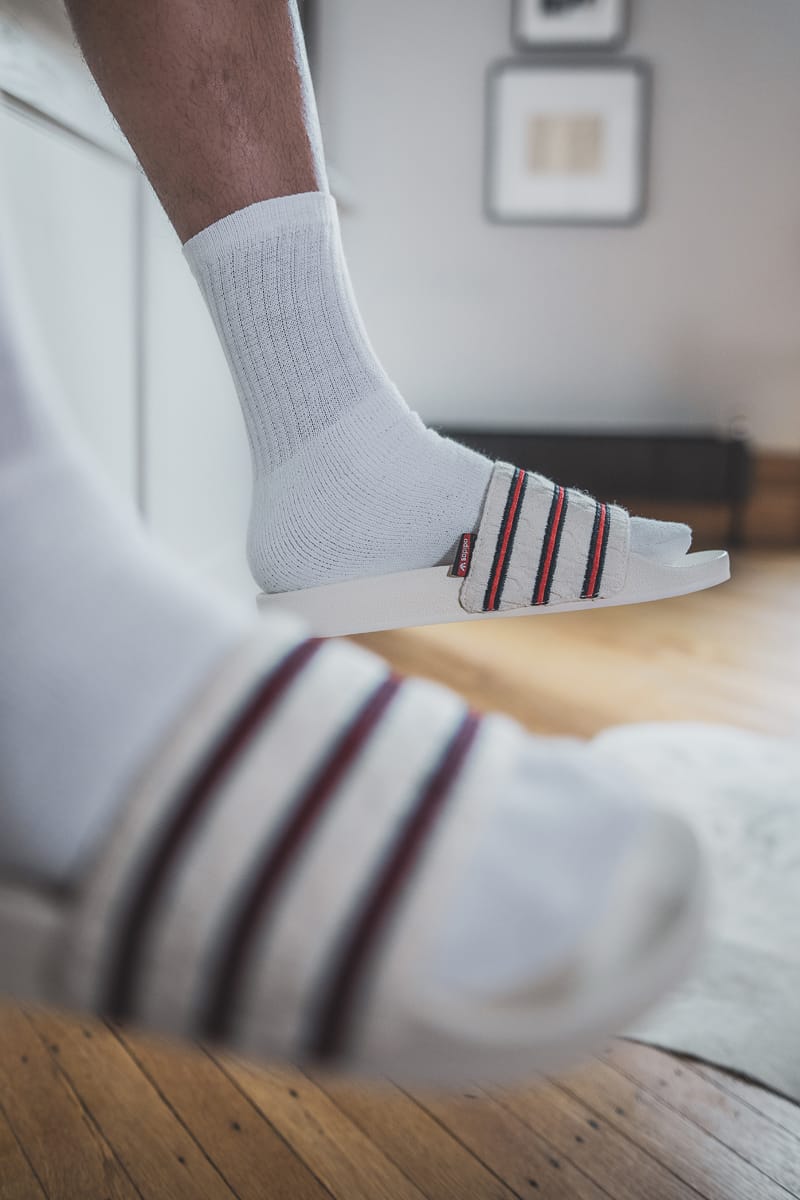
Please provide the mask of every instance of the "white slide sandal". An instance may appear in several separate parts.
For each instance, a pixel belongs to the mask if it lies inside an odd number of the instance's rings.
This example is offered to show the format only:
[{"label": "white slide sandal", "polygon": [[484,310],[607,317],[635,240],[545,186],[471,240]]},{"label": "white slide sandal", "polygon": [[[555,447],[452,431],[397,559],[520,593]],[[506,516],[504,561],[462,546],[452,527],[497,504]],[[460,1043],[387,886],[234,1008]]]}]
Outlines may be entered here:
[{"label": "white slide sandal", "polygon": [[258,606],[263,612],[279,608],[301,617],[318,635],[333,636],[505,616],[520,616],[640,603],[688,594],[723,583],[730,578],[729,557],[724,549],[683,554],[673,561],[642,556],[630,549],[630,518],[625,510],[615,505],[600,503],[576,489],[562,487],[543,477],[502,462],[494,467],[477,532],[463,534],[453,564],[346,581],[290,592],[258,595]]}]

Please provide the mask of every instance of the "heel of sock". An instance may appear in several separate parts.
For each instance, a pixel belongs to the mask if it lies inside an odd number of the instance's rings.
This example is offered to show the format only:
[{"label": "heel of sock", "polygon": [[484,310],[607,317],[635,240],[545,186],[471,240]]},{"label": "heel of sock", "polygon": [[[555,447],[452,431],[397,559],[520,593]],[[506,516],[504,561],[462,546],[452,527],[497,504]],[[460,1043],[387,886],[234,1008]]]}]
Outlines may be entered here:
[{"label": "heel of sock", "polygon": [[369,412],[371,405],[363,405],[306,443],[300,453],[267,474],[256,471],[247,547],[249,565],[256,583],[267,593],[294,591],[311,587],[438,566],[451,561],[461,534],[476,527],[492,467],[492,462],[426,429],[413,413]]}]

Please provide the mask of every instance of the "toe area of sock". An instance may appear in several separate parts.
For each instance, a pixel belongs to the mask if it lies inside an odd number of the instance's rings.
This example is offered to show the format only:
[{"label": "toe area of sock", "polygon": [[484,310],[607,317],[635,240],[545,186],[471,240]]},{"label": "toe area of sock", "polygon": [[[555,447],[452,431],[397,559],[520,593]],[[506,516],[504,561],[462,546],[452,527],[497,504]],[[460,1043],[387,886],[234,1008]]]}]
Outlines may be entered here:
[{"label": "toe area of sock", "polygon": [[601,919],[586,943],[586,961],[594,970],[612,974],[616,971],[646,972],[648,963],[655,963],[666,943],[685,932],[687,922],[696,922],[703,906],[706,884],[704,860],[696,836],[680,817],[665,811],[654,811],[649,817],[617,874]]},{"label": "toe area of sock", "polygon": [[562,961],[544,974],[534,969],[526,982],[521,969],[514,988],[502,987],[498,993],[455,992],[452,980],[444,993],[438,991],[411,1040],[386,1070],[396,1078],[453,1086],[473,1079],[499,1083],[537,1077],[570,1068],[598,1049],[606,1038],[623,1033],[684,978],[700,942],[705,908],[706,881],[702,853],[690,828],[677,817],[655,811],[647,817],[618,868],[602,902],[598,901],[596,918]]},{"label": "toe area of sock", "polygon": [[692,529],[683,523],[658,521],[635,516],[631,518],[630,533],[630,545],[632,551],[646,557],[668,562],[676,560],[688,553],[692,542]]}]

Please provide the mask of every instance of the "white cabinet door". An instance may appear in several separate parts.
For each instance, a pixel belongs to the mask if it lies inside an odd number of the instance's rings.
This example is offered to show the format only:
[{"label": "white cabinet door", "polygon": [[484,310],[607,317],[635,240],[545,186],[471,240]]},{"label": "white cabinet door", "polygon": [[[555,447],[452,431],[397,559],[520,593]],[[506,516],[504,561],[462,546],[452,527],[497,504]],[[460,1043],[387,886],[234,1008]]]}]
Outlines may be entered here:
[{"label": "white cabinet door", "polygon": [[110,477],[130,496],[135,495],[137,474],[136,427],[136,205],[137,173],[131,165],[35,117],[25,117],[0,103],[0,236],[11,241],[47,351],[78,425]]},{"label": "white cabinet door", "polygon": [[256,590],[246,565],[245,543],[251,484],[249,451],[236,393],[213,324],[182,254],[178,240],[153,194],[148,191],[144,208],[144,466],[144,510],[153,530],[187,561],[234,592],[252,598]]}]

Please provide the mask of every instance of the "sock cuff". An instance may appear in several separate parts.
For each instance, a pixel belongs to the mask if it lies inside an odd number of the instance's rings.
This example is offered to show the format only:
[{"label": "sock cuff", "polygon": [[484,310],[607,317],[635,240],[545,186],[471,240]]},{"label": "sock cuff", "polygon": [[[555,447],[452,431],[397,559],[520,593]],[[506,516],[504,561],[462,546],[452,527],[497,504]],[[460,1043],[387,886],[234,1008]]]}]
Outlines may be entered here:
[{"label": "sock cuff", "polygon": [[190,264],[213,258],[230,251],[244,250],[262,243],[266,236],[294,230],[303,226],[324,224],[336,218],[336,203],[332,195],[322,192],[308,192],[257,202],[224,217],[192,237],[183,246],[183,252]]}]

